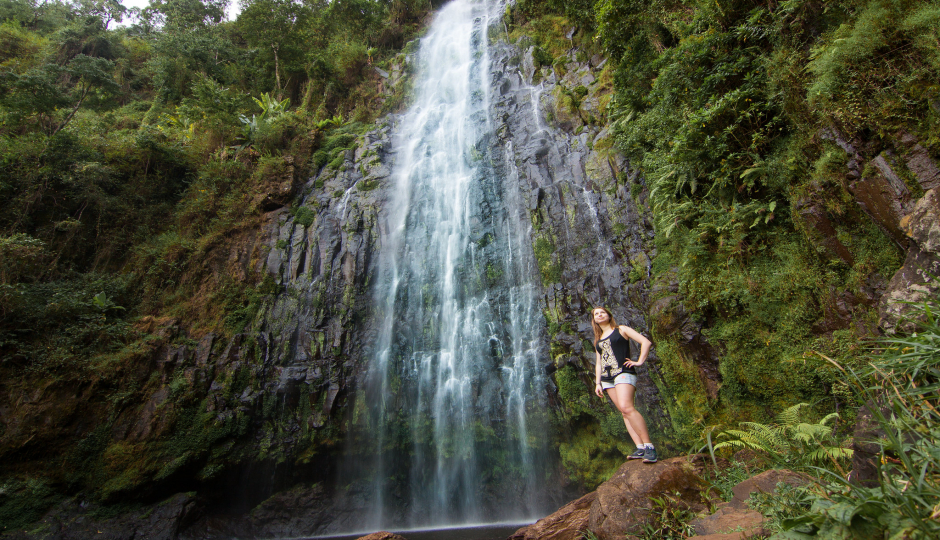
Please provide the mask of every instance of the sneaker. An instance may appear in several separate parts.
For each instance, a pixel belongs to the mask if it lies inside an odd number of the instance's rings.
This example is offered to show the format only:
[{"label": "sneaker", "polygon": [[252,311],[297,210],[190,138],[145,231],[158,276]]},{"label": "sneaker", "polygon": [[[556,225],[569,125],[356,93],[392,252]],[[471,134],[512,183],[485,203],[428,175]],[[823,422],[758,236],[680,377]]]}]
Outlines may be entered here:
[{"label": "sneaker", "polygon": [[638,447],[633,453],[628,456],[628,459],[643,459],[645,456],[646,449],[642,447]]},{"label": "sneaker", "polygon": [[656,451],[654,448],[646,448],[644,452],[644,456],[643,463],[657,463],[658,459]]}]

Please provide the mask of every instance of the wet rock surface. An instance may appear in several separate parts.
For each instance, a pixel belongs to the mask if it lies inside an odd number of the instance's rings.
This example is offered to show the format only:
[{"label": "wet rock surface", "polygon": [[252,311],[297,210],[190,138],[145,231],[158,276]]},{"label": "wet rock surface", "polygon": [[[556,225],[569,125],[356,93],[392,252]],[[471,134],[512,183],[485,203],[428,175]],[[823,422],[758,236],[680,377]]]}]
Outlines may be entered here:
[{"label": "wet rock surface", "polygon": [[83,540],[87,539],[110,540],[176,540],[182,531],[192,524],[204,511],[204,504],[192,494],[179,493],[151,507],[125,513],[116,517],[104,518],[94,511],[99,508],[94,504],[74,499],[68,500],[50,510],[42,520],[28,531],[6,532],[2,537],[11,539],[44,538],[59,540]]},{"label": "wet rock surface", "polygon": [[557,511],[533,524],[519,529],[508,540],[579,540],[583,535],[582,531],[586,530],[589,522],[591,508],[597,499],[597,492],[592,492],[564,506]]},{"label": "wet rock surface", "polygon": [[[532,243],[542,280],[542,305],[548,327],[552,369],[572,365],[584,380],[586,393],[592,389],[595,353],[587,340],[593,340],[589,313],[594,306],[607,306],[619,324],[625,324],[649,336],[646,308],[649,302],[652,226],[645,213],[645,200],[635,200],[630,187],[643,181],[614,148],[610,132],[598,122],[601,96],[597,83],[605,62],[579,61],[579,51],[572,48],[562,69],[533,66],[531,47],[521,52],[509,43],[499,43],[492,47],[492,86],[495,92],[492,116],[496,121],[494,144],[506,150],[494,154],[515,178],[532,224]],[[637,406],[645,416],[652,432],[661,434],[668,429],[669,421],[663,406],[654,347],[648,362],[638,370]],[[513,62],[522,57],[521,67]]]}]

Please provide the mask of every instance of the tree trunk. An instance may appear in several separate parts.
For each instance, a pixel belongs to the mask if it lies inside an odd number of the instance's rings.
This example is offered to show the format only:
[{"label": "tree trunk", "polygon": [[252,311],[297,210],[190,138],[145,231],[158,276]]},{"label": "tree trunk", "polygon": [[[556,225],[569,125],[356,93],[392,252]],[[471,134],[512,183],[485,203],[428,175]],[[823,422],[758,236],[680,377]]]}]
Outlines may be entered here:
[{"label": "tree trunk", "polygon": [[281,99],[281,85],[279,69],[278,46],[272,44],[272,48],[274,51],[275,66],[276,86],[278,99]]}]

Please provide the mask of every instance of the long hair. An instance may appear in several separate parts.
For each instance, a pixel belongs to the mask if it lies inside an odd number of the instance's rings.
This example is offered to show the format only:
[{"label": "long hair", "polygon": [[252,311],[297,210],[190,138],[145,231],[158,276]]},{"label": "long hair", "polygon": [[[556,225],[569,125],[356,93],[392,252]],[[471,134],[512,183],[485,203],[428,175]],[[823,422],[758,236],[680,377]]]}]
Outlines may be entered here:
[{"label": "long hair", "polygon": [[594,319],[594,310],[601,309],[608,314],[610,326],[615,329],[619,328],[619,327],[610,311],[608,309],[599,306],[592,309],[590,315],[591,322],[595,337],[594,344],[596,347],[603,334],[602,328],[598,325]]}]

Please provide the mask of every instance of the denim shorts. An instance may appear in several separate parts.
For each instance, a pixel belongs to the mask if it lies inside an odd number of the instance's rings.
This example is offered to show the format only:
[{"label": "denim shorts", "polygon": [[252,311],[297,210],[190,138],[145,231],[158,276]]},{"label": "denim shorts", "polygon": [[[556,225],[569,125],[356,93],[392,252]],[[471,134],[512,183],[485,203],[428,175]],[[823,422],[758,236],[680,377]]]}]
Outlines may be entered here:
[{"label": "denim shorts", "polygon": [[625,373],[621,373],[615,377],[614,382],[601,381],[602,388],[606,390],[614,387],[619,384],[629,384],[636,387],[637,376],[635,374]]}]

